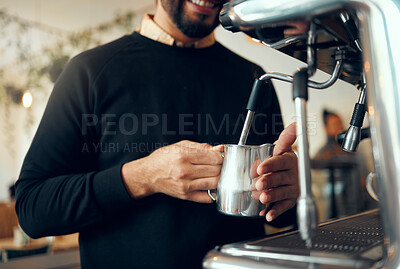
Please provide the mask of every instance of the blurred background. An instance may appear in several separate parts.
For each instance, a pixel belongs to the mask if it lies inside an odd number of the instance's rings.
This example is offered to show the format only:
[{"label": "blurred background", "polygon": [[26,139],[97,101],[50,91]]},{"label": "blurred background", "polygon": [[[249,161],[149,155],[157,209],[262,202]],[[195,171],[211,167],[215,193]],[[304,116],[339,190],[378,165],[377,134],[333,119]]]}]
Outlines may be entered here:
[{"label": "blurred background", "polygon": [[[152,13],[155,9],[155,1],[129,0],[56,0],[0,0],[0,188],[0,203],[11,203],[10,188],[18,177],[21,164],[32,139],[55,81],[69,59],[78,53],[130,33],[139,27],[144,13]],[[369,171],[373,171],[370,141],[361,141],[359,153],[351,157],[347,156],[344,162],[351,162],[348,158],[353,158],[355,165],[345,168],[328,168],[322,164],[313,168],[314,193],[317,199],[321,220],[350,214],[376,206],[364,192],[365,177]],[[358,98],[358,90],[350,84],[339,81],[334,86],[322,91],[311,89],[308,108],[310,147],[311,156],[316,156],[329,140],[324,123],[323,111],[326,110],[336,115],[342,123],[341,131],[347,129],[354,105]],[[262,66],[265,70],[293,74],[296,69],[305,65],[301,62],[258,43],[240,33],[232,34],[219,27],[216,32],[218,41],[240,55]],[[295,121],[294,106],[292,101],[291,84],[274,81],[283,114],[285,126]],[[313,79],[322,82],[330,77],[325,73],[317,72]],[[360,197],[360,201],[348,200],[355,193]],[[4,219],[0,215],[0,229]],[[325,155],[325,160],[329,161],[330,155]]]}]

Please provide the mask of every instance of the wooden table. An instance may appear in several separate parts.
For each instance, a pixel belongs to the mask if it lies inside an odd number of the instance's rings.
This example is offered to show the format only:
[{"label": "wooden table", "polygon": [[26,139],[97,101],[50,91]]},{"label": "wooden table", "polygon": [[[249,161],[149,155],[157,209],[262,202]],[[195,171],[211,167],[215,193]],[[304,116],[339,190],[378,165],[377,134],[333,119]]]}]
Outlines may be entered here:
[{"label": "wooden table", "polygon": [[39,248],[49,244],[49,241],[45,238],[36,239],[36,240],[31,239],[29,243],[25,245],[21,246],[15,246],[14,243],[13,238],[3,238],[5,239],[0,239],[0,251],[4,249],[12,249],[25,250]]},{"label": "wooden table", "polygon": [[39,255],[31,256],[23,258],[12,260],[6,263],[0,263],[0,269],[51,269],[61,268],[64,269],[80,269],[80,258],[78,250],[70,250],[68,251],[64,251],[53,254]]},{"label": "wooden table", "polygon": [[[52,251],[57,252],[65,250],[73,249],[77,249],[79,247],[78,238],[78,233],[64,236],[56,236],[51,244]],[[5,238],[0,240],[0,251],[4,249],[22,249],[20,250],[39,248],[49,244],[51,243],[46,238],[34,239],[30,239],[29,244],[19,247],[15,247],[13,238]]]}]

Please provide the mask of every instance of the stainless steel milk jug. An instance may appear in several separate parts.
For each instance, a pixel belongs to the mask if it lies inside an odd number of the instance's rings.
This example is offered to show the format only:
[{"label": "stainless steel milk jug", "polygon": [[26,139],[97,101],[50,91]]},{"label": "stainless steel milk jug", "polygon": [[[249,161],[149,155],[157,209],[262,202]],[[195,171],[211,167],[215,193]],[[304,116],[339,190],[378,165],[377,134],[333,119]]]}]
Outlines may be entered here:
[{"label": "stainless steel milk jug", "polygon": [[258,200],[259,194],[255,190],[254,184],[259,176],[256,171],[259,164],[273,153],[274,144],[264,144],[259,146],[241,145],[225,145],[224,150],[224,160],[218,187],[215,194],[215,190],[208,192],[212,199],[216,201],[217,209],[222,213],[230,215],[255,217],[259,217],[259,213],[267,207]]}]

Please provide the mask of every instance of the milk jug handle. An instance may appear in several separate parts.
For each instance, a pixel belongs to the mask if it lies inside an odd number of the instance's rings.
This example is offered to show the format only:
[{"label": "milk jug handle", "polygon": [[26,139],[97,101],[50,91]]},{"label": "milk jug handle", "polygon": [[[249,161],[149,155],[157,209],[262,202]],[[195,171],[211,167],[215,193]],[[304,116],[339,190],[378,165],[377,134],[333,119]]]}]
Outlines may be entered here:
[{"label": "milk jug handle", "polygon": [[[216,189],[212,189],[214,190],[209,190],[207,191],[209,196],[210,196],[213,201],[216,201],[217,198],[216,193]],[[213,195],[214,192],[215,198]]]},{"label": "milk jug handle", "polygon": [[[207,190],[208,194],[213,201],[216,201],[217,199],[217,190],[215,189],[211,190],[208,190],[208,192]],[[225,154],[224,152],[220,152],[220,153],[223,159],[224,157],[225,159]],[[213,194],[214,192],[214,196]]]}]

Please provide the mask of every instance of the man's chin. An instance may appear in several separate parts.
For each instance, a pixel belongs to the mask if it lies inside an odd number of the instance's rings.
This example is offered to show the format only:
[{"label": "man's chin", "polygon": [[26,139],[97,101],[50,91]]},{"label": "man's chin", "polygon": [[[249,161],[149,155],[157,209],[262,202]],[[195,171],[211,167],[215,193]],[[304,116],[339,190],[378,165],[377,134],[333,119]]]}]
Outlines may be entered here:
[{"label": "man's chin", "polygon": [[177,25],[178,29],[186,36],[192,38],[202,38],[207,36],[212,33],[215,28],[215,27],[210,26],[199,23],[193,23],[187,24],[189,23],[185,23]]},{"label": "man's chin", "polygon": [[[201,38],[205,37],[211,33],[217,27],[219,23],[218,17],[220,6],[210,14],[206,14],[206,12],[200,12],[193,7],[195,3],[192,3],[187,0],[179,0],[173,6],[173,0],[160,0],[164,8],[171,17],[174,23],[179,30],[186,36],[190,38]],[[204,3],[199,3],[196,5],[204,5]]]},{"label": "man's chin", "polygon": [[179,16],[175,18],[175,22],[177,27],[182,33],[191,38],[202,38],[207,36],[212,33],[214,29],[219,25],[219,21],[215,19],[213,21],[209,21],[209,16],[196,13],[198,14],[189,14],[194,16],[188,16],[188,14],[183,17]]}]

